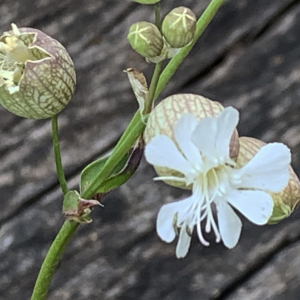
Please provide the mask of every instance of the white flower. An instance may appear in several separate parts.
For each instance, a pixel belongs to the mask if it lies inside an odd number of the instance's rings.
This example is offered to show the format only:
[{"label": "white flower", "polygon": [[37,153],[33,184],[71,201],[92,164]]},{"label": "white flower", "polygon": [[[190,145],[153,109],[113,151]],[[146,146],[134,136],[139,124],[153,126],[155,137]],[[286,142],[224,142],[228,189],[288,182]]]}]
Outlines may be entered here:
[{"label": "white flower", "polygon": [[[188,251],[194,226],[196,226],[199,239],[203,245],[210,245],[204,238],[201,229],[201,222],[205,222],[205,230],[208,234],[212,229],[216,237],[216,242],[222,240],[225,246],[229,248],[235,247],[240,237],[242,222],[233,209],[239,211],[252,222],[258,225],[266,224],[272,213],[273,207],[273,200],[267,192],[279,192],[287,185],[289,177],[289,166],[291,159],[290,150],[284,145],[280,143],[274,143],[268,144],[261,148],[248,164],[239,169],[235,169],[235,163],[229,156],[229,146],[231,137],[239,120],[238,111],[231,107],[227,107],[216,117],[208,117],[198,122],[193,114],[185,114],[177,122],[174,127],[175,144],[169,137],[162,135],[155,136],[146,147],[145,153],[147,161],[156,166],[165,167],[180,172],[179,176],[169,176],[155,178],[159,180],[176,180],[192,186],[192,195],[188,198],[177,202],[164,205],[159,212],[157,220],[157,232],[161,239],[169,243],[174,240],[178,229],[180,229],[179,238],[175,254],[179,258],[185,257]],[[218,223],[214,220],[212,205],[216,207]]]}]

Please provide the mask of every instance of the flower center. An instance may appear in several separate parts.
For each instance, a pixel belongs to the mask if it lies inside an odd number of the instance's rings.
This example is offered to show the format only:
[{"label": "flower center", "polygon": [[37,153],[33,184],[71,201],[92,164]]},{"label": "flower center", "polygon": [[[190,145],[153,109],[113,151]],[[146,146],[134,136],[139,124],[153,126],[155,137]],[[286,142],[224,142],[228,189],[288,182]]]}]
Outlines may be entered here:
[{"label": "flower center", "polygon": [[27,61],[36,61],[41,59],[51,57],[48,53],[41,48],[37,46],[33,47],[27,47],[32,44],[36,35],[35,33],[21,33],[15,24],[12,24],[12,32],[7,32],[3,34],[0,38],[0,87],[4,86],[11,94],[19,90],[19,83],[25,70]]},{"label": "flower center", "polygon": [[212,205],[216,198],[220,199],[230,187],[230,170],[228,170],[229,166],[225,165],[219,165],[210,169],[205,173],[199,173],[194,183],[193,188],[193,200],[191,204],[187,209],[186,228],[192,228],[195,224],[197,227],[197,232],[200,242],[204,245],[209,246],[209,243],[204,239],[201,228],[201,222],[206,218],[205,231],[207,234],[212,230],[214,231],[216,238],[216,242],[220,242],[221,236],[217,225],[213,215]]},{"label": "flower center", "polygon": [[21,40],[14,36],[8,36],[4,37],[0,43],[0,86],[4,84],[4,85],[8,87],[12,87],[17,86],[23,73],[24,69],[24,65],[27,60],[31,58],[30,52],[28,50],[27,46]]}]

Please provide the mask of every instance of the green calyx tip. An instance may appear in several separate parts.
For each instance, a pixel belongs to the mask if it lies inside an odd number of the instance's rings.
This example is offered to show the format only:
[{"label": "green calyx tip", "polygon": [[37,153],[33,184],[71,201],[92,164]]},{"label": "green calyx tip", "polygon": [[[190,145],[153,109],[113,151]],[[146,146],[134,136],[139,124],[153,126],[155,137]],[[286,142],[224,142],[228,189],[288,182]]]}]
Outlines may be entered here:
[{"label": "green calyx tip", "polygon": [[75,88],[76,76],[73,62],[66,50],[59,42],[42,32],[32,28],[19,28],[14,24],[12,24],[12,30],[8,32],[4,32],[0,39],[0,104],[9,111],[19,116],[31,119],[43,119],[52,117],[61,111],[70,100]]},{"label": "green calyx tip", "polygon": [[127,38],[132,48],[141,55],[146,58],[151,58],[156,57],[160,55],[164,45],[161,33],[155,25],[145,21],[144,21],[133,24],[130,28]]},{"label": "green calyx tip", "polygon": [[165,38],[169,45],[173,48],[181,48],[185,46],[191,42],[194,36],[195,31],[196,27],[196,17],[194,13],[188,8],[182,6],[174,9],[164,18],[162,25],[162,32]]}]

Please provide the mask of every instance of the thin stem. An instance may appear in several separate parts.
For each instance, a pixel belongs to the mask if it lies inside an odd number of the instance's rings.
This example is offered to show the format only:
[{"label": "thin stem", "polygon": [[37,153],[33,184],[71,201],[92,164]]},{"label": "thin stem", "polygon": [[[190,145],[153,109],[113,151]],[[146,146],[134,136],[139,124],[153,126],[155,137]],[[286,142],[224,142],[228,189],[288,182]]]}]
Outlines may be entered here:
[{"label": "thin stem", "polygon": [[[79,224],[66,220],[49,250],[41,268],[31,299],[32,300],[45,300],[47,292],[57,265],[66,246]],[[152,103],[159,95],[183,60],[187,55],[196,41],[210,22],[220,6],[226,1],[224,0],[212,0],[210,4],[205,11],[197,23],[197,31],[193,43],[181,50],[169,63],[161,75],[152,80],[149,91],[155,90],[154,100],[150,93],[149,98],[150,100],[148,104],[151,110]],[[110,157],[99,175],[100,183],[109,176],[116,165],[124,156],[137,139],[143,132],[145,125],[141,119],[139,110],[134,116],[118,143]],[[61,186],[64,193],[68,191],[62,167],[58,140],[57,117],[53,117],[52,121],[53,139],[57,170]],[[97,188],[98,184],[95,181],[85,192],[82,198],[90,198]],[[157,68],[162,67],[157,64]],[[157,75],[159,73],[157,69]]]},{"label": "thin stem", "polygon": [[[162,73],[161,73],[162,64],[157,64],[153,76],[145,104],[145,113],[146,111],[146,105],[149,112],[151,112],[152,104],[159,95],[171,78],[179,66],[192,48],[193,46],[204,31],[215,15],[220,6],[226,1],[224,0],[213,0],[199,19],[197,23],[195,36],[191,44],[185,47],[171,60]],[[121,158],[122,159],[126,153],[131,147],[136,140],[142,133],[145,127],[145,125],[141,119],[136,113],[132,120],[107,161],[101,171],[82,196],[84,198],[89,198],[93,196],[106,178],[110,176],[114,168]],[[155,91],[154,98],[151,99],[152,90],[155,85]],[[131,131],[128,130],[130,127]],[[149,99],[153,100],[149,101]]]},{"label": "thin stem", "polygon": [[[163,63],[164,62],[159,62],[161,63],[156,64],[152,78],[148,93],[145,102],[145,107],[143,113],[145,116],[151,112],[153,107],[154,101],[154,96],[157,86],[162,70],[163,64]],[[161,30],[161,26],[160,7],[160,2],[158,2],[154,4],[155,22],[155,24],[159,30]]]},{"label": "thin stem", "polygon": [[196,32],[194,38],[192,42],[180,50],[180,52],[173,58],[170,61],[162,73],[155,93],[154,100],[156,100],[178,68],[185,58],[189,53],[197,41],[211,21],[216,14],[218,10],[221,6],[226,0],[212,0],[197,22]]},{"label": "thin stem", "polygon": [[[144,123],[141,118],[139,111],[133,118],[135,122],[131,122],[125,131],[117,144],[114,149],[109,158],[97,176],[87,189],[82,196],[85,200],[95,195],[103,182],[105,180],[110,176],[117,163],[123,158],[127,151],[129,151],[132,146],[142,133],[145,127]],[[149,89],[145,103],[144,115],[150,114],[153,104],[153,98],[161,72],[162,68],[162,63],[158,63],[155,68]]]},{"label": "thin stem", "polygon": [[63,169],[61,157],[60,147],[59,143],[58,130],[58,121],[57,123],[58,116],[56,115],[52,117],[52,131],[53,145],[55,158],[56,168],[58,178],[63,194],[65,194],[69,191]]},{"label": "thin stem", "polygon": [[[123,158],[127,151],[129,151],[132,146],[142,133],[144,131],[145,125],[138,111],[134,116],[132,120],[120,139],[114,149],[112,153],[100,172],[95,179],[90,185],[82,196],[82,197],[86,199],[91,197],[96,194],[103,181],[109,177],[117,163]],[[145,116],[151,112],[153,105],[154,100],[154,96],[160,76],[162,69],[163,63],[161,62],[156,64],[145,103],[145,107],[143,113]],[[154,5],[155,15],[155,21],[157,25],[160,29],[160,7],[159,3]]]},{"label": "thin stem", "polygon": [[154,97],[157,86],[162,70],[163,63],[161,62],[157,64],[156,64],[155,68],[151,82],[147,96],[146,100],[145,102],[144,115],[146,115],[150,113],[152,109],[154,101]]},{"label": "thin stem", "polygon": [[158,29],[161,30],[161,25],[160,10],[160,2],[158,2],[154,4],[155,20],[155,24]]},{"label": "thin stem", "polygon": [[46,299],[49,287],[54,273],[58,263],[65,248],[75,231],[80,224],[75,222],[66,220],[63,225],[51,246],[45,259],[40,270],[31,298],[31,300],[42,300]]},{"label": "thin stem", "polygon": [[124,136],[127,130],[123,133],[123,138],[120,139],[107,161],[101,170],[101,171],[87,189],[81,197],[85,199],[88,199],[95,195],[97,191],[101,185],[111,174],[117,163],[123,158],[127,151],[129,151],[132,146],[136,141],[139,137],[145,128],[145,124],[140,120],[140,114],[138,115],[139,121],[135,125],[131,127],[133,130]]}]

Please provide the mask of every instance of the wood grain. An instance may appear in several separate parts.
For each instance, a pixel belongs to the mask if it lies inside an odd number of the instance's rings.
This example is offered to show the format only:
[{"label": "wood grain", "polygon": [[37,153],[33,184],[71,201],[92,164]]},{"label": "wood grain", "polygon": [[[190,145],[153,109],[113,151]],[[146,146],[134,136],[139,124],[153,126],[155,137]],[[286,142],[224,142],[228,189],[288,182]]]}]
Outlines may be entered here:
[{"label": "wood grain", "polygon": [[[202,247],[195,236],[188,258],[179,261],[174,256],[175,244],[168,245],[161,242],[155,232],[155,217],[162,204],[182,198],[189,193],[152,181],[154,170],[144,162],[129,183],[105,197],[105,207],[93,211],[93,224],[81,226],[69,245],[53,281],[48,299],[104,300],[113,299],[159,299],[163,300],[202,299],[298,300],[300,291],[299,284],[299,212],[277,225],[261,227],[254,226],[245,220],[241,240],[235,249],[229,251],[209,237],[212,245],[208,248]],[[240,133],[268,141],[281,141],[291,146],[295,171],[300,172],[299,106],[300,50],[299,29],[300,1],[284,0],[228,0],[164,92],[164,96],[180,92],[198,93],[241,110]],[[151,8],[128,1],[72,1],[68,0],[14,1],[3,0],[0,5],[0,31],[9,30],[12,21],[19,26],[36,27],[57,39],[66,46],[75,62],[78,81],[76,95],[59,117],[64,166],[71,186],[76,188],[80,170],[90,161],[111,149],[138,107],[126,76],[122,71],[130,67],[139,68],[149,77],[154,66],[148,64],[129,48],[126,39],[127,30],[132,23],[141,20],[151,21]],[[42,260],[63,221],[61,213],[61,195],[55,175],[49,121],[35,121],[19,118],[0,108],[0,195],[2,206],[0,213],[0,299],[24,300],[29,298]],[[162,1],[164,14],[176,5],[188,5],[199,16],[209,1],[183,1]]]}]

